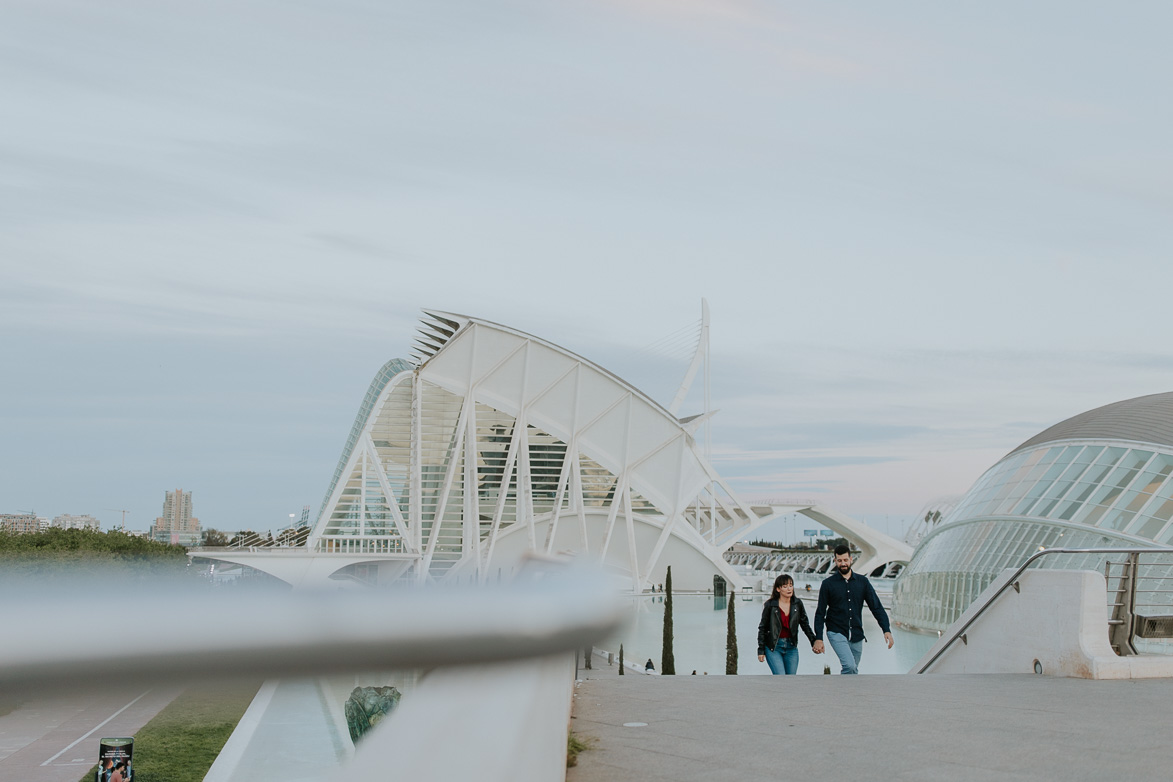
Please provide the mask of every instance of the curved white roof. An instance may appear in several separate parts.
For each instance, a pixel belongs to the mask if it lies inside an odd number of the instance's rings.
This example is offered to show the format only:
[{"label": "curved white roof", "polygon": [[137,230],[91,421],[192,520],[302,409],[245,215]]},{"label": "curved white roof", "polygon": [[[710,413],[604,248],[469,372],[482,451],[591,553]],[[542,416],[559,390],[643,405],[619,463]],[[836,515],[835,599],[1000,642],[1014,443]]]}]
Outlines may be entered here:
[{"label": "curved white roof", "polygon": [[1081,439],[1114,440],[1151,443],[1155,445],[1173,447],[1173,392],[1164,392],[1116,402],[1078,414],[1046,429],[1014,449],[1010,454],[1053,441]]},{"label": "curved white roof", "polygon": [[[592,362],[557,345],[500,324],[457,314],[429,312],[421,328],[419,377],[459,396],[471,395],[478,401],[517,418],[523,414],[527,423],[577,447],[615,475],[628,471],[632,486],[668,516],[716,477],[698,452],[691,433],[675,416],[634,386]],[[435,349],[426,348],[429,331]]]}]

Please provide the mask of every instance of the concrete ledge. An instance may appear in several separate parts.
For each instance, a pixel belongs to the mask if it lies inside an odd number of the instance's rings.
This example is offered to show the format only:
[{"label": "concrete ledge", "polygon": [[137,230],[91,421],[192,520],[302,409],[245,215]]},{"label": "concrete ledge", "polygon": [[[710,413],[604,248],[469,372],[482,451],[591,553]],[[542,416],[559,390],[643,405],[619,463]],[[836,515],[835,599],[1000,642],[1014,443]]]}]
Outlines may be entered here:
[{"label": "concrete ledge", "polygon": [[[1106,584],[1102,575],[1086,570],[1029,570],[1018,577],[1019,591],[1007,588],[966,631],[964,640],[956,639],[925,673],[1034,673],[1036,660],[1041,666],[1043,675],[1092,679],[1173,678],[1173,656],[1117,656],[1109,645]],[[916,672],[944,647],[955,631],[977,614],[990,595],[1002,587],[1015,571],[1005,570],[912,669]]]},{"label": "concrete ledge", "polygon": [[228,782],[232,780],[238,766],[249,746],[271,702],[278,684],[277,680],[267,680],[262,686],[243,715],[204,778],[204,782]]},{"label": "concrete ledge", "polygon": [[574,654],[568,653],[534,660],[459,668],[444,668],[427,673],[411,695],[402,700],[399,707],[360,742],[352,761],[330,778],[335,782],[382,779],[495,782],[559,782],[564,779],[568,730],[574,681]]}]

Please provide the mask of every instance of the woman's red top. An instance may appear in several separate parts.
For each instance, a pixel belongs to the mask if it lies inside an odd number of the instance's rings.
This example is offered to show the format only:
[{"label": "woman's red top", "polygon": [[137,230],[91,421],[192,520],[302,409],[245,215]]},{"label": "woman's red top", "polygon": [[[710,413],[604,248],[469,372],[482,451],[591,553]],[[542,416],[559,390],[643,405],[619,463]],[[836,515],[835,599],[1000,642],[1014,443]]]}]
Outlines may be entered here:
[{"label": "woman's red top", "polygon": [[789,623],[789,618],[787,612],[782,611],[781,606],[779,606],[779,612],[781,620],[782,629],[782,633],[780,634],[780,638],[787,639],[791,638],[791,631]]}]

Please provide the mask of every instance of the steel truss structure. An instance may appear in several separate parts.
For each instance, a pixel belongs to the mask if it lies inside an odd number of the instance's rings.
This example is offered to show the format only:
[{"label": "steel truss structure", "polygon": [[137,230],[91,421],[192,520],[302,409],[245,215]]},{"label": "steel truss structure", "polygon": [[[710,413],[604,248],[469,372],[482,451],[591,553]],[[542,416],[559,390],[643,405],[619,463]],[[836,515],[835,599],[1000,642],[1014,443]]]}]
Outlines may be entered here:
[{"label": "steel truss structure", "polygon": [[313,553],[381,559],[384,574],[390,562],[400,562],[396,576],[420,580],[487,581],[512,570],[525,552],[594,557],[624,576],[636,592],[661,582],[668,564],[679,588],[709,589],[714,573],[741,584],[721,555],[730,544],[778,514],[769,506],[751,506],[739,500],[705,458],[693,434],[708,415],[679,419],[635,388],[604,369],[556,345],[499,324],[451,313],[427,312],[418,331],[416,365],[391,361],[376,378],[357,418],[330,491],[307,545]]}]

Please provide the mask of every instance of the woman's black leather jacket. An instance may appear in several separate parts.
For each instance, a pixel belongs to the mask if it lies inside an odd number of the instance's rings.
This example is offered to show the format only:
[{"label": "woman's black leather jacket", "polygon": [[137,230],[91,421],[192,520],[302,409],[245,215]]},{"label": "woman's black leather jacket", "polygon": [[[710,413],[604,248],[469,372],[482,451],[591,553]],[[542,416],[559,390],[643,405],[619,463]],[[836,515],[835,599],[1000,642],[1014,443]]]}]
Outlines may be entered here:
[{"label": "woman's black leather jacket", "polygon": [[[771,650],[775,649],[782,631],[782,625],[779,613],[779,603],[777,599],[771,598],[764,604],[762,616],[758,631],[758,655],[763,656],[767,648]],[[816,639],[809,623],[808,616],[802,601],[798,596],[794,595],[791,600],[790,610],[788,616],[792,637],[795,637],[794,630],[800,626],[812,645]]]}]

